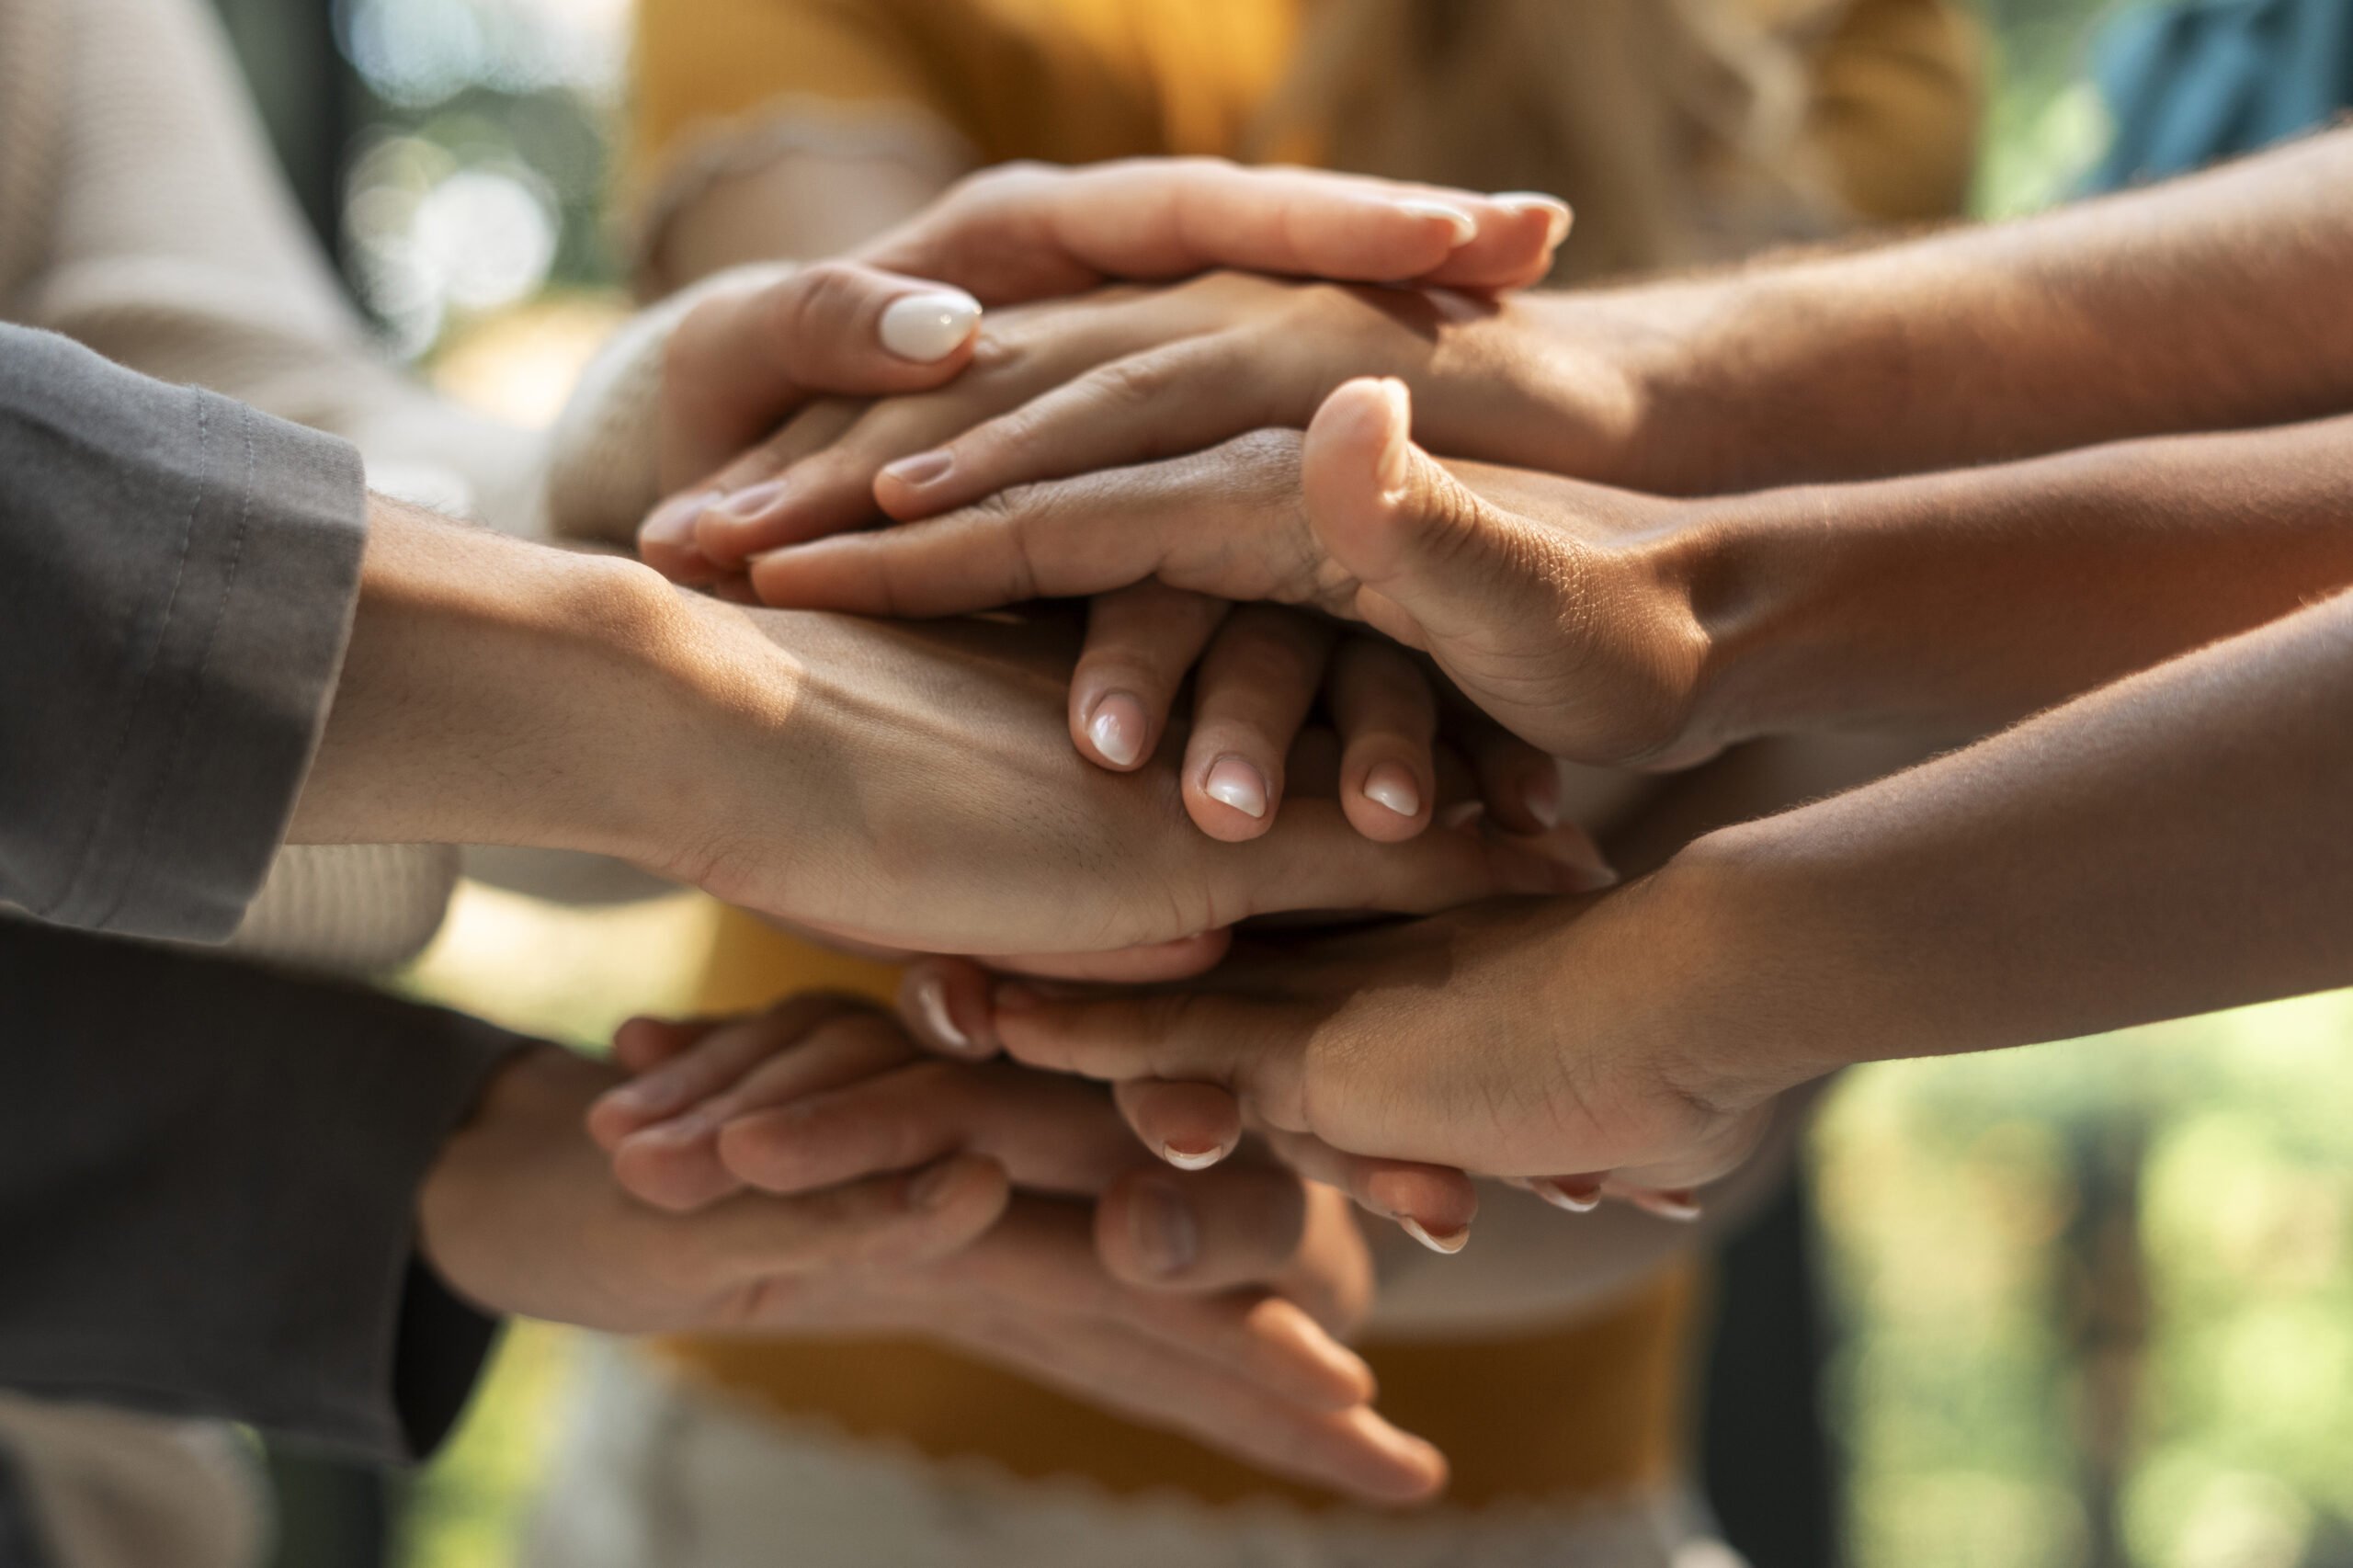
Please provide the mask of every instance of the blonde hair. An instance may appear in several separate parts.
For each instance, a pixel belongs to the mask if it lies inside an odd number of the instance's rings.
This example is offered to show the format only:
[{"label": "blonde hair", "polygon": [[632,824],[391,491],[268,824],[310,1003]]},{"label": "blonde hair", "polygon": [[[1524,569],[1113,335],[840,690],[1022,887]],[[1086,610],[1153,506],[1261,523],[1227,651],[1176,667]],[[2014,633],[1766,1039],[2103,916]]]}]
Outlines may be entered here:
[{"label": "blonde hair", "polygon": [[1577,233],[1555,278],[1584,279],[1722,258],[1774,240],[1817,237],[1841,222],[1829,182],[1813,169],[1804,132],[1808,93],[1803,40],[1839,9],[1828,0],[1783,0],[1781,24],[1770,29],[1720,0],[1325,0],[1312,19],[1292,74],[1269,101],[1251,138],[1255,155],[1486,190],[1543,189],[1566,197],[1577,210]]}]

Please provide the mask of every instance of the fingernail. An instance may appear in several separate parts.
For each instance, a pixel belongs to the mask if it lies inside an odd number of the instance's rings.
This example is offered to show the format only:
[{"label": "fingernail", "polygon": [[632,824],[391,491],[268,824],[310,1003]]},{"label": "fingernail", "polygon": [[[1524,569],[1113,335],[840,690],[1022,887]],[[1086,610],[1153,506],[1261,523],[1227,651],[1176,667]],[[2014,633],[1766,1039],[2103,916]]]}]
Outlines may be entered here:
[{"label": "fingernail", "polygon": [[1473,800],[1458,802],[1447,808],[1438,817],[1438,826],[1449,830],[1461,829],[1477,821],[1484,812],[1483,802]]},{"label": "fingernail", "polygon": [[1399,209],[1418,218],[1445,220],[1453,231],[1453,246],[1459,247],[1468,243],[1476,235],[1477,226],[1472,215],[1461,208],[1447,203],[1432,200],[1416,199],[1399,201]]},{"label": "fingernail", "polygon": [[1268,811],[1266,780],[1256,767],[1236,757],[1224,757],[1213,764],[1205,777],[1203,787],[1206,795],[1255,819],[1263,819]]},{"label": "fingernail", "polygon": [[1411,772],[1400,764],[1383,763],[1373,767],[1367,776],[1362,791],[1367,798],[1404,818],[1414,818],[1419,814],[1421,804],[1418,789]]},{"label": "fingernail", "polygon": [[690,548],[694,545],[697,526],[702,513],[720,498],[720,492],[705,491],[672,499],[655,509],[642,525],[639,533],[641,546],[650,543],[680,548]]},{"label": "fingernail", "polygon": [[1173,1278],[1189,1269],[1199,1258],[1199,1226],[1185,1199],[1165,1183],[1145,1181],[1137,1183],[1131,1195],[1130,1221],[1131,1239],[1148,1272],[1160,1278]]},{"label": "fingernail", "polygon": [[1601,1184],[1597,1179],[1583,1177],[1558,1177],[1554,1178],[1530,1178],[1527,1184],[1529,1190],[1554,1207],[1574,1213],[1588,1213],[1597,1209],[1602,1199]]},{"label": "fingernail", "polygon": [[1567,201],[1547,193],[1529,191],[1497,192],[1493,198],[1497,203],[1517,211],[1541,210],[1547,213],[1550,221],[1548,246],[1557,248],[1567,236],[1573,222],[1573,211]]},{"label": "fingernail", "polygon": [[1702,1217],[1702,1208],[1688,1189],[1657,1190],[1632,1188],[1625,1191],[1627,1200],[1642,1210],[1665,1220],[1686,1223],[1695,1221]]},{"label": "fingernail", "polygon": [[708,510],[716,518],[728,524],[747,525],[760,521],[779,509],[788,490],[787,481],[778,479],[762,482],[722,497],[711,504]]},{"label": "fingernail", "polygon": [[904,296],[885,308],[880,319],[878,337],[886,351],[904,359],[928,365],[946,358],[967,340],[983,312],[976,299],[960,290],[940,290]]},{"label": "fingernail", "polygon": [[1139,699],[1123,691],[1109,692],[1097,700],[1086,723],[1089,740],[1106,760],[1120,767],[1133,767],[1142,760],[1148,722]]},{"label": "fingernail", "polygon": [[961,1170],[960,1161],[952,1157],[937,1164],[911,1177],[906,1189],[906,1197],[912,1207],[923,1210],[935,1210],[946,1206]]},{"label": "fingernail", "polygon": [[1172,1142],[1163,1142],[1160,1152],[1164,1160],[1175,1167],[1188,1171],[1199,1171],[1211,1167],[1226,1157],[1229,1151],[1224,1145],[1212,1145],[1205,1148],[1185,1149]]},{"label": "fingernail", "polygon": [[1558,826],[1561,819],[1560,782],[1557,770],[1548,766],[1540,772],[1529,774],[1523,786],[1522,800],[1525,809],[1542,829],[1549,831]]},{"label": "fingernail", "polygon": [[910,488],[920,488],[937,482],[947,474],[953,466],[953,455],[946,449],[937,449],[900,460],[885,466],[880,472]]},{"label": "fingernail", "polygon": [[641,1129],[633,1137],[674,1144],[694,1142],[717,1131],[722,1122],[722,1113],[714,1108],[701,1105],[667,1120],[656,1122]]},{"label": "fingernail", "polygon": [[974,1042],[955,1022],[949,1009],[944,982],[937,976],[926,975],[918,982],[915,990],[915,1002],[924,1023],[938,1043],[952,1051],[967,1055],[975,1053]]},{"label": "fingernail", "polygon": [[1466,1244],[1470,1231],[1467,1225],[1449,1232],[1433,1233],[1414,1218],[1400,1216],[1397,1221],[1409,1235],[1434,1252],[1447,1256],[1452,1256],[1461,1252]]}]

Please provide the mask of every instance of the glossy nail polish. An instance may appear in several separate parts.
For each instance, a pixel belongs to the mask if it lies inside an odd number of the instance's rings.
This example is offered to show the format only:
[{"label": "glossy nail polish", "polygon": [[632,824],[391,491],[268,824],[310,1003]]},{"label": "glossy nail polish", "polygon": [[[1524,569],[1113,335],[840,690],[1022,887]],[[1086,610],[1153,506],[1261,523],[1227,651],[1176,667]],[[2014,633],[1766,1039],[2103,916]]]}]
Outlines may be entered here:
[{"label": "glossy nail polish", "polygon": [[1087,721],[1086,731],[1090,742],[1105,760],[1120,767],[1132,767],[1142,760],[1148,726],[1141,700],[1125,691],[1114,691],[1098,698]]},{"label": "glossy nail polish", "polygon": [[969,338],[983,312],[978,301],[960,290],[938,290],[902,297],[884,309],[879,322],[878,335],[883,348],[895,357],[918,363],[935,363],[951,354]]},{"label": "glossy nail polish", "polygon": [[1264,819],[1268,808],[1267,783],[1256,767],[1230,756],[1214,763],[1204,777],[1204,794],[1254,819]]},{"label": "glossy nail polish", "polygon": [[1412,773],[1400,764],[1382,762],[1369,771],[1362,790],[1366,797],[1401,817],[1410,819],[1418,816],[1421,807],[1419,790]]},{"label": "glossy nail polish", "polygon": [[1529,1178],[1528,1189],[1553,1206],[1573,1213],[1589,1213],[1597,1209],[1602,1201],[1602,1183],[1598,1177],[1568,1176],[1550,1178]]},{"label": "glossy nail polish", "polygon": [[1172,1142],[1163,1142],[1160,1152],[1163,1159],[1171,1165],[1185,1171],[1199,1171],[1215,1165],[1224,1159],[1229,1152],[1225,1146],[1212,1145],[1205,1148],[1185,1149]]},{"label": "glossy nail polish", "polygon": [[1444,219],[1452,230],[1453,244],[1458,247],[1469,243],[1477,233],[1476,222],[1471,213],[1461,208],[1447,203],[1421,199],[1400,200],[1398,209],[1420,219]]},{"label": "glossy nail polish", "polygon": [[937,975],[927,975],[918,982],[914,991],[914,1002],[925,1026],[938,1044],[960,1054],[976,1054],[975,1043],[956,1023],[949,1008],[944,983]]},{"label": "glossy nail polish", "polygon": [[1548,245],[1556,248],[1566,239],[1573,222],[1573,212],[1569,203],[1548,193],[1529,191],[1497,192],[1493,198],[1497,203],[1517,211],[1540,210],[1546,213],[1549,221]]},{"label": "glossy nail polish", "polygon": [[1397,1221],[1409,1235],[1432,1251],[1446,1256],[1459,1254],[1467,1243],[1470,1231],[1468,1225],[1452,1231],[1433,1233],[1414,1218],[1400,1216]]}]

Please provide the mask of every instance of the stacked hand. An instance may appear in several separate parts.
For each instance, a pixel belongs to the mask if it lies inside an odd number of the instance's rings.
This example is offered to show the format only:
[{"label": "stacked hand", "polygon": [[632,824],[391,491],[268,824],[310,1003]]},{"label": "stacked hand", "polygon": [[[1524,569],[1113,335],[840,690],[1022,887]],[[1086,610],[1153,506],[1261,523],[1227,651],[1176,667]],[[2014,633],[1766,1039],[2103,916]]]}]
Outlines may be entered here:
[{"label": "stacked hand", "polygon": [[1377,1502],[1425,1497],[1443,1481],[1443,1460],[1370,1411],[1371,1376],[1341,1341],[1364,1317],[1372,1290],[1370,1256],[1342,1199],[1248,1153],[1198,1175],[1171,1171],[1141,1150],[1100,1089],[1006,1063],[958,1064],[924,1055],[889,1019],[854,1004],[806,996],[754,1017],[688,1023],[633,1020],[616,1038],[616,1056],[636,1076],[606,1091],[588,1110],[588,1126],[652,1224],[685,1224],[733,1208],[831,1217],[827,1241],[808,1249],[802,1267],[769,1276],[742,1303],[743,1325],[806,1333],[910,1332],[952,1346],[1144,1421],[1182,1430],[1250,1461]]}]

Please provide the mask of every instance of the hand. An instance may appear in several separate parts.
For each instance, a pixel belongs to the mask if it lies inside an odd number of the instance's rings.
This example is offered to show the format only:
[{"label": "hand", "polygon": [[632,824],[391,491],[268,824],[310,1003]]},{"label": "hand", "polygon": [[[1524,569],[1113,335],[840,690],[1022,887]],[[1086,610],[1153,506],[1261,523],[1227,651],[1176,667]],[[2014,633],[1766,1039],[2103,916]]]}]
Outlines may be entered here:
[{"label": "hand", "polygon": [[1035,598],[1100,593],[1143,582],[1232,599],[1278,601],[1362,622],[1429,656],[1463,695],[1519,738],[1548,754],[1590,763],[1679,766],[1700,760],[1737,735],[1718,732],[1702,700],[1711,642],[1694,604],[1696,563],[1710,539],[1705,508],[1547,475],[1437,461],[1412,443],[1408,395],[1398,382],[1356,381],[1333,393],[1302,437],[1267,432],[1188,459],[1016,490],[930,522],[822,540],[767,555],[753,567],[753,585],[767,601],[915,617],[950,614]]},{"label": "hand", "polygon": [[1554,350],[1530,325],[1535,304],[1453,292],[1357,287],[1222,272],[1163,289],[1109,289],[1073,300],[991,313],[963,375],[923,395],[819,402],[716,473],[693,532],[701,558],[733,568],[767,551],[862,526],[884,515],[907,522],[972,504],[1009,486],[1196,451],[1258,428],[1303,428],[1330,392],[1355,375],[1394,375],[1415,387],[1430,442],[1450,455],[1541,467],[1562,456],[1561,432],[1543,395]]},{"label": "hand", "polygon": [[1554,199],[1531,195],[1494,198],[1309,171],[1241,168],[1213,159],[1127,161],[1071,169],[1006,164],[965,179],[918,216],[843,261],[788,269],[747,267],[709,281],[673,330],[662,312],[658,480],[665,494],[714,477],[654,513],[641,538],[649,561],[686,581],[708,569],[693,545],[696,517],[722,495],[754,514],[773,498],[743,466],[722,467],[817,392],[881,396],[941,386],[965,369],[981,309],[1074,294],[1115,278],[1176,278],[1214,266],[1368,281],[1420,280],[1459,288],[1511,289],[1540,279],[1569,225],[1568,210]]},{"label": "hand", "polygon": [[1384,909],[1425,912],[1500,893],[1586,892],[1610,878],[1574,828],[1516,837],[1487,823],[1430,832],[1399,845],[1368,844],[1331,800],[1294,800],[1269,831],[1246,846],[1208,842],[1185,824],[1177,769],[1165,758],[1124,776],[1092,767],[1070,751],[1064,720],[1071,640],[1056,626],[964,623],[916,626],[731,608],[699,599],[681,603],[713,636],[699,708],[720,730],[685,744],[690,782],[663,798],[655,867],[746,907],[767,911],[824,934],[909,951],[1072,954],[1164,944],[1272,912]]},{"label": "hand", "polygon": [[[678,1023],[634,1019],[616,1036],[616,1054],[637,1076],[601,1096],[587,1117],[623,1185],[663,1208],[706,1208],[752,1186],[784,1194],[835,1190],[872,1172],[998,1149],[1020,1191],[1003,1227],[935,1266],[813,1276],[797,1287],[789,1325],[810,1333],[881,1324],[946,1342],[1158,1425],[1174,1425],[1255,1462],[1383,1501],[1410,1499],[1438,1479],[1427,1450],[1359,1409],[1370,1388],[1362,1363],[1332,1340],[1362,1321],[1373,1285],[1370,1256],[1341,1199],[1261,1162],[1192,1178],[1161,1169],[1131,1141],[1099,1089],[1010,1066],[970,1067],[925,1059],[886,1018],[856,1005],[811,995],[745,1019]],[[1085,1209],[1057,1198],[1091,1199],[1095,1256],[1088,1256]],[[1039,1346],[1066,1345],[1062,1360],[1039,1356]]]},{"label": "hand", "polygon": [[1673,1194],[1697,1187],[1739,1165],[1767,1124],[1769,1096],[1788,1083],[1750,1079],[1728,1040],[1682,1038],[1676,1026],[1684,994],[1701,992],[1711,939],[1706,914],[1663,902],[1656,877],[1600,899],[1504,903],[1407,924],[1291,944],[1251,944],[1212,975],[1182,985],[1107,994],[1006,980],[994,987],[985,1022],[963,1018],[1026,1063],[1101,1079],[1214,1085],[1236,1095],[1247,1115],[1339,1150],[1548,1182],[1547,1197],[1570,1208],[1588,1205],[1603,1177],[1622,1188]]}]

